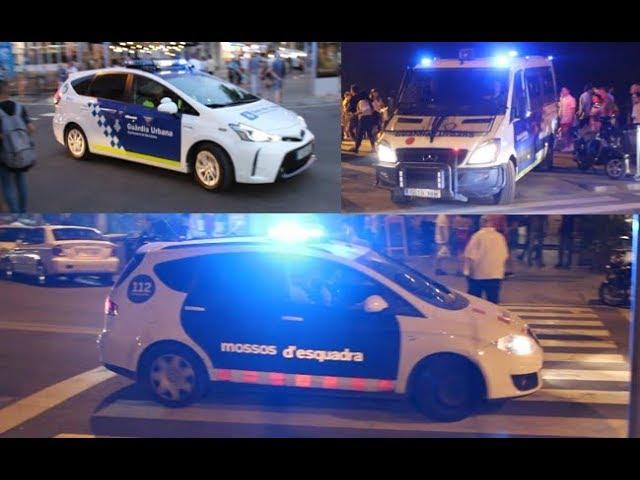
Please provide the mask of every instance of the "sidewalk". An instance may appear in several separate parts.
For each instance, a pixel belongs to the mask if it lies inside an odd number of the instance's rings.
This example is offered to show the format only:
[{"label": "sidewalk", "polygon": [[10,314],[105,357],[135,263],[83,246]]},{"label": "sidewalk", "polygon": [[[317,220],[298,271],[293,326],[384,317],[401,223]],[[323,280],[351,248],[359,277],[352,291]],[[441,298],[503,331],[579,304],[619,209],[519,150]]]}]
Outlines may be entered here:
[{"label": "sidewalk", "polygon": [[[557,260],[556,250],[545,250],[544,257],[545,267],[539,268],[535,266],[531,267],[515,258],[512,262],[514,275],[503,281],[501,296],[501,303],[528,303],[542,305],[599,305],[598,292],[600,284],[604,279],[604,273],[593,271],[590,267],[574,266],[569,270],[553,268]],[[444,269],[450,275],[435,275],[434,268],[435,257],[410,257],[405,260],[407,264],[452,288],[467,292],[466,278],[462,276],[455,276],[456,264],[453,258],[444,263]]]}]

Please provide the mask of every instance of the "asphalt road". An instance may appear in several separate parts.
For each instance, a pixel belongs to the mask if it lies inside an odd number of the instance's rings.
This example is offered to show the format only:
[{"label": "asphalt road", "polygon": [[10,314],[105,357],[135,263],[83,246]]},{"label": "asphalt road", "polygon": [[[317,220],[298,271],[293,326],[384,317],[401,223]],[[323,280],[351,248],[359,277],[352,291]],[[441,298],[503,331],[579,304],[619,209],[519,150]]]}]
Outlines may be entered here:
[{"label": "asphalt road", "polygon": [[344,141],[342,155],[342,212],[360,212],[450,213],[473,214],[497,213],[520,214],[526,213],[557,214],[567,213],[578,214],[631,213],[640,209],[640,183],[635,182],[631,176],[621,180],[613,180],[606,176],[601,166],[596,171],[580,172],[568,154],[556,154],[555,167],[551,172],[532,171],[517,182],[515,202],[510,205],[498,206],[479,201],[463,202],[421,199],[415,199],[406,205],[398,205],[392,202],[388,191],[375,186],[375,169],[373,165],[374,160],[369,151],[369,145],[364,143],[360,155],[355,155],[345,151],[353,145]]},{"label": "asphalt road", "polygon": [[28,112],[35,120],[36,131],[35,138],[39,164],[28,172],[29,199],[27,208],[29,212],[201,212],[250,213],[273,212],[332,212],[340,209],[340,188],[339,131],[338,106],[326,101],[324,103],[302,104],[291,108],[306,119],[310,129],[316,136],[316,153],[319,159],[312,167],[298,176],[274,184],[256,185],[238,184],[228,192],[212,193],[200,188],[189,175],[102,156],[94,156],[88,161],[75,161],[67,155],[64,147],[55,141],[51,124],[54,106],[46,103],[27,105]]},{"label": "asphalt road", "polygon": [[206,398],[197,404],[183,409],[167,409],[154,403],[130,381],[99,368],[95,339],[102,322],[102,305],[108,289],[97,286],[90,279],[49,287],[41,287],[22,280],[12,282],[0,281],[0,304],[4,305],[0,325],[0,437],[153,437],[176,436],[248,437],[337,436],[361,437],[442,436],[557,436],[616,437],[625,435],[629,384],[629,375],[626,354],[627,310],[587,304],[548,305],[535,300],[538,292],[559,287],[548,282],[533,283],[525,279],[529,298],[505,296],[506,306],[522,315],[538,333],[546,353],[543,389],[534,395],[498,406],[490,404],[474,416],[459,422],[447,424],[429,422],[419,415],[407,401],[390,398],[375,398],[345,394],[337,395],[302,389],[272,389],[230,384],[217,384]]}]

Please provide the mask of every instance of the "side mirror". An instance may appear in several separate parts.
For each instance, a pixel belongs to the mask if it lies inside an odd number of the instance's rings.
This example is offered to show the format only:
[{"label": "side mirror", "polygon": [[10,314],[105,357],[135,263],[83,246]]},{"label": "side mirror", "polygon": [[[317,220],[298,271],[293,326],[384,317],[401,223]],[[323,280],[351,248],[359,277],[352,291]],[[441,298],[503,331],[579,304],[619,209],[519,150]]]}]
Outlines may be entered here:
[{"label": "side mirror", "polygon": [[378,295],[372,295],[365,300],[364,307],[365,312],[370,313],[377,313],[386,310],[389,306],[385,299]]},{"label": "side mirror", "polygon": [[168,97],[164,97],[161,101],[157,108],[159,112],[167,113],[171,114],[175,114],[178,112],[178,108],[176,104]]}]

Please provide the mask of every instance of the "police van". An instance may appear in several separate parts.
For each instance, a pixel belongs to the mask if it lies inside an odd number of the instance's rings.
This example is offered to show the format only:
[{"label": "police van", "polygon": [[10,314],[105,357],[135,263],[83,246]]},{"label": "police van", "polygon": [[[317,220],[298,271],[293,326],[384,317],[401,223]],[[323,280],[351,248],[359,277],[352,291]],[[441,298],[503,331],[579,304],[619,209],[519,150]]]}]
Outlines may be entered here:
[{"label": "police van", "polygon": [[558,123],[558,111],[555,75],[551,57],[519,57],[515,51],[506,55],[475,59],[470,55],[461,55],[459,59],[424,59],[416,66],[407,70],[401,84],[393,115],[379,142],[376,166],[376,185],[390,190],[392,202],[402,204],[414,198],[460,200],[487,199],[496,204],[509,204],[515,199],[517,182],[537,165],[549,170],[553,164],[553,145]]},{"label": "police van", "polygon": [[530,394],[541,388],[542,348],[533,333],[518,316],[498,306],[447,287],[402,264],[365,247],[320,239],[293,244],[269,235],[265,238],[245,237],[148,244],[140,249],[114,286],[105,302],[105,324],[98,340],[102,365],[143,384],[157,401],[172,408],[189,404],[204,395],[211,381],[259,384],[320,389],[408,395],[428,417],[448,422],[466,417],[483,399],[500,399]]},{"label": "police van", "polygon": [[270,183],[302,173],[314,163],[314,137],[302,117],[278,105],[262,99],[206,73],[195,71],[184,62],[162,61],[138,61],[128,66],[87,71],[74,74],[56,91],[53,127],[56,140],[65,146],[74,159],[86,159],[91,153],[104,155],[185,173],[192,173],[198,184],[210,191],[225,190],[235,183]]}]

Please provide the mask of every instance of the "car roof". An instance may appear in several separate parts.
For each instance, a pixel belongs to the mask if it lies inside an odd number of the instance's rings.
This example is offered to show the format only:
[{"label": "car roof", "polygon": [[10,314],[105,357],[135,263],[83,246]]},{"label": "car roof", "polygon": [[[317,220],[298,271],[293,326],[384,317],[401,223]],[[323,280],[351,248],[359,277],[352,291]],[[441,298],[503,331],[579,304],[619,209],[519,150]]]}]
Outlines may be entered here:
[{"label": "car roof", "polygon": [[[423,66],[419,65],[415,66],[415,70],[438,68],[502,68],[495,65],[496,57],[485,57],[461,61],[460,59],[451,58],[449,59],[434,59],[429,65]],[[509,64],[503,68],[506,70],[510,68],[515,70],[525,68],[552,66],[552,61],[547,58],[540,56],[521,56],[509,58]]]},{"label": "car roof", "polygon": [[324,241],[303,242],[296,244],[274,240],[268,237],[254,236],[239,236],[237,237],[224,237],[173,242],[151,242],[139,248],[138,253],[160,253],[164,251],[179,250],[193,251],[202,254],[203,249],[213,253],[222,247],[237,246],[259,247],[264,246],[266,251],[282,250],[286,252],[294,250],[299,254],[310,254],[320,251],[338,257],[349,259],[359,258],[371,251],[370,247],[337,241]]}]

